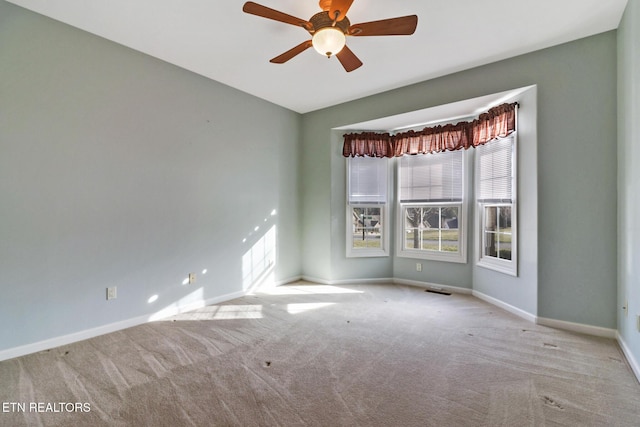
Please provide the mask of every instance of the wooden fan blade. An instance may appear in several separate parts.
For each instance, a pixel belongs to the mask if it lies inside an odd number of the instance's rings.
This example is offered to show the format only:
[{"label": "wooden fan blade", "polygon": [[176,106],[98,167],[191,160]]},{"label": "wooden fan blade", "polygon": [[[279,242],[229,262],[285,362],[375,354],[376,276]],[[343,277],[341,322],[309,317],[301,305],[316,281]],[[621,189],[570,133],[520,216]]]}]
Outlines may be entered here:
[{"label": "wooden fan blade", "polygon": [[261,5],[250,1],[244,4],[243,9],[245,13],[251,14],[269,19],[297,26],[301,26],[307,29],[311,24],[307,21]]},{"label": "wooden fan blade", "polygon": [[335,55],[343,66],[346,71],[350,72],[358,68],[363,65],[363,64],[355,54],[345,45],[340,52]]},{"label": "wooden fan blade", "polygon": [[286,62],[307,49],[312,46],[311,39],[300,44],[280,55],[270,60],[271,63],[281,64]]},{"label": "wooden fan blade", "polygon": [[[345,17],[354,0],[332,0],[329,12],[329,16],[337,21],[342,21]],[[337,18],[335,17],[337,13]]]},{"label": "wooden fan blade", "polygon": [[418,17],[415,15],[400,17],[351,25],[348,30],[348,35],[355,36],[376,36],[399,35],[410,35],[415,32],[417,25]]}]

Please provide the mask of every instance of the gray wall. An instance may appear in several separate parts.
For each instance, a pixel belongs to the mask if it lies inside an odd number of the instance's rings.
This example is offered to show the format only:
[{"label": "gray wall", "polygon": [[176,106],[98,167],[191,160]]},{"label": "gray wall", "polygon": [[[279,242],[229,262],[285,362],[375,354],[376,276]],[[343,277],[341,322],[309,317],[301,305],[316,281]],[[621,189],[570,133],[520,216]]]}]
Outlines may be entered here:
[{"label": "gray wall", "polygon": [[[381,277],[402,277],[404,271],[414,271],[415,260],[396,259],[390,267],[386,259],[340,259],[332,249],[344,247],[344,232],[340,226],[344,216],[343,179],[337,170],[340,154],[332,140],[332,128],[537,84],[537,168],[538,178],[537,223],[537,295],[529,288],[521,295],[515,287],[496,285],[482,288],[491,296],[527,311],[537,309],[537,316],[608,328],[616,327],[616,107],[616,32],[609,32],[566,44],[306,114],[303,120],[303,204],[304,208],[303,267],[304,274],[332,281],[377,275]],[[473,272],[470,267],[433,262],[427,264],[420,276],[412,272],[410,279],[469,287],[473,286]],[[523,300],[537,298],[537,303]]]},{"label": "gray wall", "polygon": [[[619,267],[618,274],[618,328],[620,336],[635,360],[636,374],[640,377],[640,333],[636,327],[637,318],[640,314],[640,229],[638,222],[640,215],[640,63],[640,0],[629,0],[618,34],[618,133],[619,137],[618,150],[619,159],[618,164],[618,216],[619,220],[618,235]],[[629,305],[628,315],[622,309],[627,300]]]},{"label": "gray wall", "polygon": [[478,255],[480,243],[477,217],[473,218],[473,225],[471,229],[474,239],[470,259],[473,266],[473,290],[497,299],[534,316],[538,314],[538,230],[538,205],[537,120],[537,87],[529,89],[518,97],[519,107],[518,112],[517,149],[517,216],[518,276],[515,277],[475,265]]},{"label": "gray wall", "polygon": [[[249,285],[247,255],[271,227],[277,227],[277,254],[274,279],[279,282],[300,276],[299,142],[302,119],[300,115],[126,48],[0,1],[0,290],[0,350],[7,349],[168,310],[191,303],[240,292]],[[118,299],[106,302],[105,287],[118,287]],[[191,272],[199,273],[195,284],[184,286],[181,282]]]},{"label": "gray wall", "polygon": [[[638,2],[631,0],[618,38],[610,32],[311,113],[302,116],[136,52],[0,1],[0,290],[0,324],[0,350],[49,339],[243,291],[247,285],[246,257],[273,225],[277,231],[276,282],[301,275],[328,281],[358,278],[401,278],[473,288],[538,316],[610,328],[616,328],[616,272],[620,271],[620,294],[627,293],[632,310],[627,318],[617,317],[623,337],[638,356],[640,343],[631,323],[640,302],[637,218],[640,208],[634,189],[640,181],[636,165],[638,158]],[[531,85],[537,85],[537,179],[528,175],[529,185],[537,184],[537,200],[529,199],[530,218],[537,218],[537,242],[527,241],[526,273],[517,281],[477,273],[471,254],[467,266],[424,261],[423,273],[415,272],[415,260],[397,258],[345,259],[344,162],[340,155],[340,136],[333,128]],[[620,132],[620,228],[616,234],[616,124]],[[620,50],[620,103],[626,110],[616,119],[616,42]],[[105,287],[118,286],[118,300],[105,301]],[[188,272],[200,273],[195,285],[181,285]]]}]

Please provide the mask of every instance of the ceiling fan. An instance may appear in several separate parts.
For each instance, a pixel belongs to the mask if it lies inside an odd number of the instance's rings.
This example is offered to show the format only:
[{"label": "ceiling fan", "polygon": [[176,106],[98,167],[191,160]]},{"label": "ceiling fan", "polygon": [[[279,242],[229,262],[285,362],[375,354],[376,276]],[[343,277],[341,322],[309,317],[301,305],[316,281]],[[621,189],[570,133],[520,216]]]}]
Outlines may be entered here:
[{"label": "ceiling fan", "polygon": [[250,14],[301,27],[308,31],[312,38],[300,44],[278,56],[271,59],[270,62],[280,64],[284,63],[312,46],[321,54],[330,57],[335,55],[348,73],[362,66],[362,62],[346,45],[346,36],[376,36],[399,35],[410,35],[414,33],[417,26],[417,15],[412,15],[351,25],[346,15],[354,0],[320,0],[319,4],[322,11],[314,15],[307,21],[250,1],[244,4],[243,11]]}]

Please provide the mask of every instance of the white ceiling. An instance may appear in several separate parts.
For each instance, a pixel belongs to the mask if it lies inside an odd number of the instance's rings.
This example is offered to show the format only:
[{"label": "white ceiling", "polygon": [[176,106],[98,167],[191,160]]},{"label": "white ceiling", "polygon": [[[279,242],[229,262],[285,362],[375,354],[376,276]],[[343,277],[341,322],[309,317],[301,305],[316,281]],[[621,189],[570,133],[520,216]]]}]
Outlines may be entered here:
[{"label": "white ceiling", "polygon": [[410,129],[420,130],[426,126],[432,126],[436,124],[451,123],[476,118],[482,113],[491,108],[506,102],[515,102],[517,97],[524,92],[533,89],[534,85],[511,90],[463,100],[391,116],[384,117],[358,123],[349,124],[334,128],[336,130],[370,131],[391,132],[403,132]]},{"label": "white ceiling", "polygon": [[[270,59],[311,37],[301,28],[242,13],[243,0],[54,0],[8,0],[13,3],[163,60],[300,113],[311,111],[414,83],[617,28],[628,0],[355,0],[348,14],[351,24],[413,14],[419,17],[417,30],[413,36],[349,37],[347,43],[365,65],[347,74],[336,58],[326,59],[310,49],[282,65],[268,63]],[[261,4],[306,20],[320,10],[317,0],[257,0]]]}]

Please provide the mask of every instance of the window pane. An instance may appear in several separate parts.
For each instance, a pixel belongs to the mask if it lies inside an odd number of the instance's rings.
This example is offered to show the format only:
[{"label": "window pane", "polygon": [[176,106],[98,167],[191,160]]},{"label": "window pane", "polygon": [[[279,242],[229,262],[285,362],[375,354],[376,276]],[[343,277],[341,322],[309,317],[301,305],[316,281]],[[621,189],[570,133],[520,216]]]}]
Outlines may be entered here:
[{"label": "window pane", "polygon": [[[447,252],[458,252],[459,250],[459,237],[457,232],[454,233],[456,234],[450,234],[451,239],[447,240],[443,238],[442,245],[442,251]],[[455,237],[455,240],[452,238]]]},{"label": "window pane", "polygon": [[485,222],[484,226],[487,231],[497,231],[497,207],[492,206],[490,207],[485,207]]},{"label": "window pane", "polygon": [[459,253],[461,248],[460,241],[460,234],[458,217],[460,212],[460,206],[442,206],[424,205],[422,206],[408,206],[404,208],[404,234],[403,249],[409,249],[440,252]]},{"label": "window pane", "polygon": [[498,219],[499,221],[499,227],[501,231],[507,229],[507,228],[511,229],[511,207],[504,206],[499,208],[500,210],[500,214]]},{"label": "window pane", "polygon": [[458,207],[444,207],[441,211],[441,228],[451,230],[458,229]]},{"label": "window pane", "polygon": [[496,233],[497,229],[497,222],[498,208],[494,206],[485,207],[484,230],[485,228],[484,237],[484,255],[486,256],[497,257],[498,250]]},{"label": "window pane", "polygon": [[407,249],[415,249],[420,247],[419,240],[419,233],[416,229],[412,229],[410,230],[406,230],[405,234],[404,243],[404,248]]},{"label": "window pane", "polygon": [[511,207],[505,206],[499,207],[498,222],[498,232],[499,230],[498,238],[499,242],[498,258],[507,260],[511,260],[512,258],[511,254],[512,250],[511,244],[512,240],[511,217]]},{"label": "window pane", "polygon": [[484,256],[498,257],[497,256],[496,233],[486,231],[484,234]]},{"label": "window pane", "polygon": [[458,252],[459,248],[459,244],[458,215],[458,207],[445,207],[441,209],[441,223],[442,233],[441,231],[442,246],[441,250],[447,252]]},{"label": "window pane", "polygon": [[405,209],[405,213],[404,244],[404,248],[409,249],[415,249],[420,248],[420,241],[419,228],[421,228],[422,222],[422,208],[418,207],[410,207]]},{"label": "window pane", "polygon": [[440,233],[438,229],[427,229],[422,231],[421,235],[422,237],[422,250],[439,251],[440,249]]},{"label": "window pane", "polygon": [[422,209],[422,218],[421,245],[421,249],[431,251],[440,251],[440,232],[439,228],[440,214],[440,207],[426,207]]},{"label": "window pane", "polygon": [[426,228],[439,228],[440,212],[440,207],[430,207],[425,209],[424,208],[423,221],[423,226]]},{"label": "window pane", "polygon": [[352,219],[353,239],[353,248],[382,248],[381,233],[381,208],[377,207],[359,207],[353,209]]},{"label": "window pane", "polygon": [[501,245],[501,248],[498,255],[498,258],[507,260],[511,260],[511,251],[510,244],[508,248]]},{"label": "window pane", "polygon": [[418,228],[422,221],[422,208],[417,208],[409,207],[411,208],[406,208],[405,213],[405,228],[408,229]]},{"label": "window pane", "polygon": [[484,220],[484,256],[493,257],[506,260],[512,260],[512,239],[511,216],[512,208],[509,206],[485,206],[484,211],[485,215]]}]

